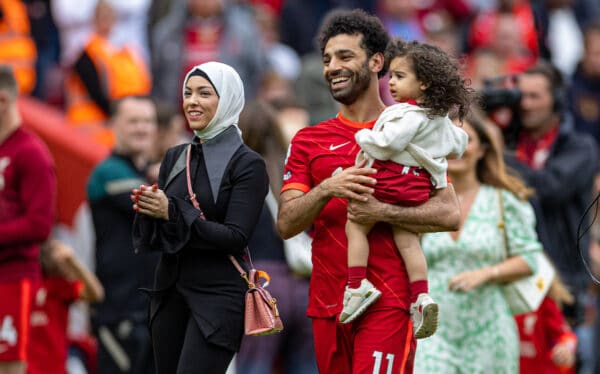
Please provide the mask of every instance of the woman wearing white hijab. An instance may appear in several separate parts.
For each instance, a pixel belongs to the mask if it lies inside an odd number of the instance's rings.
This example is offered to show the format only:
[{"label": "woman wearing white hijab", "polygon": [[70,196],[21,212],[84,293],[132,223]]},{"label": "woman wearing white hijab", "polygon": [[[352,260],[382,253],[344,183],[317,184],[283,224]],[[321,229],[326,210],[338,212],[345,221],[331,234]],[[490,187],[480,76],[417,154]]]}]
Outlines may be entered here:
[{"label": "woman wearing white hijab", "polygon": [[[133,192],[132,198],[136,212],[133,239],[136,252],[161,251],[162,255],[156,273],[154,290],[151,290],[150,325],[157,372],[161,374],[186,373],[224,373],[235,352],[239,349],[243,333],[244,294],[247,286],[227,256],[234,255],[243,266],[242,254],[258,220],[268,188],[268,179],[263,159],[243,144],[237,126],[238,118],[244,104],[244,91],[240,76],[229,66],[215,61],[193,67],[185,77],[183,89],[183,108],[189,124],[196,136],[191,144],[190,173],[193,190],[201,210],[196,209],[190,200],[186,182],[186,155],[189,144],[173,147],[166,154],[160,168],[158,188],[143,186]],[[206,220],[199,217],[202,211]]]}]

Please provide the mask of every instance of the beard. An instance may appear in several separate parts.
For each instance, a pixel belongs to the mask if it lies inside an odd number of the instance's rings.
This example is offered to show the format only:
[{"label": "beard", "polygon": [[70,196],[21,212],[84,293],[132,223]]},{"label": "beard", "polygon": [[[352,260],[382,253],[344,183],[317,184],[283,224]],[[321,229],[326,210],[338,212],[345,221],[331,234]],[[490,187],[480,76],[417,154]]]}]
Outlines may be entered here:
[{"label": "beard", "polygon": [[[334,99],[338,102],[344,105],[349,105],[354,103],[360,96],[366,92],[371,80],[370,72],[368,66],[368,62],[365,62],[362,68],[357,72],[351,72],[350,83],[347,87],[335,91],[329,84],[329,89]],[[338,75],[344,75],[347,71],[343,71]]]}]

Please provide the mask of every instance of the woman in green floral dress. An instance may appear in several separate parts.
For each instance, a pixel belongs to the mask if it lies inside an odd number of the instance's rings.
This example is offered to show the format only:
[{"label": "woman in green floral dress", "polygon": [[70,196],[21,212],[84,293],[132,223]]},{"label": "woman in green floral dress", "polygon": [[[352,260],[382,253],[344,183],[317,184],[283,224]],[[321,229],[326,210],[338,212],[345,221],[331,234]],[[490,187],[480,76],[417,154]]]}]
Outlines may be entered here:
[{"label": "woman in green floral dress", "polygon": [[[520,180],[506,174],[497,137],[493,136],[492,127],[476,113],[472,113],[463,123],[464,129],[469,135],[469,144],[461,160],[449,161],[448,172],[460,201],[462,222],[461,231],[450,233],[446,232],[423,235],[422,246],[429,268],[430,295],[439,303],[439,326],[436,334],[419,342],[415,362],[415,373],[518,373],[519,361],[519,340],[516,324],[501,291],[502,282],[528,275],[535,270],[535,254],[542,249],[535,231],[535,214],[526,199],[531,193]],[[499,225],[502,220],[499,193],[502,194],[505,226],[512,257],[505,259],[504,237]]]}]

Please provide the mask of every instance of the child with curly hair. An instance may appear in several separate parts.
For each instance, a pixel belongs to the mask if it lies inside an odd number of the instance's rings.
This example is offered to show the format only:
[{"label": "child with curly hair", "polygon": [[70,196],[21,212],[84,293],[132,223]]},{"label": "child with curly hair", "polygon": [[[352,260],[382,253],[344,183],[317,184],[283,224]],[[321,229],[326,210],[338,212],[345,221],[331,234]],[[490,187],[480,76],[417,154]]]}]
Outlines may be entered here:
[{"label": "child with curly hair", "polygon": [[[457,63],[439,48],[414,41],[410,43],[392,39],[385,50],[385,60],[390,72],[389,88],[392,96],[397,103],[389,107],[381,113],[373,128],[360,130],[355,136],[361,150],[357,156],[356,163],[377,169],[374,197],[381,201],[406,206],[419,205],[427,201],[433,188],[439,189],[447,186],[447,158],[460,158],[467,145],[468,137],[463,130],[453,124],[447,115],[450,110],[455,111],[460,119],[465,116],[472,101],[473,91],[462,77]],[[393,226],[394,241],[406,266],[410,283],[411,313],[415,339],[424,338],[433,334],[437,328],[438,307],[428,294],[426,259],[421,251],[418,234]],[[346,227],[348,242],[348,284],[344,293],[343,308],[339,319],[341,323],[349,323],[360,315],[382,295],[366,278],[369,249],[367,236],[375,223],[363,224],[348,220]]]}]

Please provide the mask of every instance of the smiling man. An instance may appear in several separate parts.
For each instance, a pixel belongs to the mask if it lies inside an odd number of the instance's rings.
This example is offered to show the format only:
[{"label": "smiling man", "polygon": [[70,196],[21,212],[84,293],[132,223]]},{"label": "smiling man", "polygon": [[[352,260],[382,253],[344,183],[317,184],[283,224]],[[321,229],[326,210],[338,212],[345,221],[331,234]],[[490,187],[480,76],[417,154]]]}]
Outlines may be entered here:
[{"label": "smiling man", "polygon": [[[308,316],[312,318],[318,369],[324,373],[363,373],[412,372],[413,359],[416,346],[408,313],[409,304],[408,281],[405,267],[394,245],[390,224],[397,225],[414,232],[456,230],[459,220],[459,208],[452,187],[440,190],[425,204],[415,207],[403,207],[381,203],[371,196],[376,180],[370,176],[376,170],[353,165],[359,148],[353,136],[359,129],[372,127],[385,106],[379,95],[378,78],[384,75],[386,70],[383,53],[389,38],[380,20],[360,10],[332,12],[325,20],[321,28],[319,40],[323,63],[323,75],[335,100],[341,104],[339,113],[336,117],[299,131],[292,140],[286,161],[278,220],[279,233],[285,238],[291,237],[312,225],[314,229],[313,250],[313,272],[311,278]],[[354,322],[342,325],[336,322],[342,307],[342,297],[347,279],[347,243],[345,232],[346,218],[363,223],[378,222],[369,235],[370,256],[368,266],[368,275],[378,289],[382,290],[382,297],[362,316]]]},{"label": "smiling man", "polygon": [[109,373],[153,373],[150,339],[146,322],[148,304],[146,298],[138,289],[152,285],[153,272],[158,259],[156,254],[134,255],[132,238],[132,226],[135,214],[131,207],[131,190],[143,184],[150,184],[146,175],[147,164],[155,139],[157,129],[155,104],[148,96],[129,96],[113,103],[110,124],[115,136],[115,145],[110,156],[99,164],[92,172],[87,186],[87,190],[96,236],[96,274],[106,291],[106,299],[101,303],[93,305],[93,316],[92,321],[94,332],[98,338],[98,374]]}]

